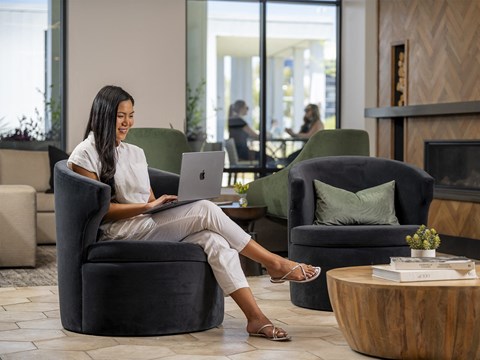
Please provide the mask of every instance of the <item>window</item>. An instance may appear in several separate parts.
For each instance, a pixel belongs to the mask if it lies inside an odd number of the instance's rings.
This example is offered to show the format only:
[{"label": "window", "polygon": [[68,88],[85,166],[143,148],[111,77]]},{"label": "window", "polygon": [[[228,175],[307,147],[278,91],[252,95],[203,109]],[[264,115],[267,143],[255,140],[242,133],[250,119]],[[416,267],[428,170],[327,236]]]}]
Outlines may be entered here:
[{"label": "window", "polygon": [[0,60],[0,135],[0,147],[10,147],[32,149],[46,149],[47,144],[53,144],[59,147],[63,147],[62,101],[63,81],[63,69],[62,22],[63,0],[0,0],[0,46],[2,53]]},{"label": "window", "polygon": [[[297,133],[305,126],[304,117],[308,117],[305,110],[310,103],[317,106],[324,128],[335,128],[337,123],[337,61],[339,25],[337,21],[340,3],[335,1],[213,1],[188,0],[187,5],[187,85],[189,89],[199,89],[196,128],[204,132],[206,143],[224,143],[226,139],[233,138],[238,158],[230,155],[226,167],[233,171],[260,173],[272,172],[286,165],[289,155],[300,149],[304,143],[285,132],[286,127]],[[187,114],[192,114],[192,109],[187,109]]]}]

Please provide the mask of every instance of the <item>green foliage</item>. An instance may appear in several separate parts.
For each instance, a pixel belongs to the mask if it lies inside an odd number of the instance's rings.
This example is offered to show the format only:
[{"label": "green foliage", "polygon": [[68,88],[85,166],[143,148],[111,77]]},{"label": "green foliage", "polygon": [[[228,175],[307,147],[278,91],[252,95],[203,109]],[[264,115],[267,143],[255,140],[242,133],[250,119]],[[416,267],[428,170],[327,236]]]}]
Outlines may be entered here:
[{"label": "green foliage", "polygon": [[334,77],[336,77],[336,60],[325,60],[325,74]]},{"label": "green foliage", "polygon": [[[0,134],[0,140],[13,141],[33,141],[56,140],[60,139],[61,123],[61,104],[53,99],[47,100],[45,93],[42,93],[44,99],[45,109],[47,114],[50,114],[52,127],[48,132],[42,131],[41,126],[44,120],[37,108],[35,108],[35,118],[28,118],[23,114],[19,119],[18,117],[19,125],[12,130],[2,131]],[[3,124],[0,129],[7,127]],[[0,121],[1,121],[5,118],[1,118]]]},{"label": "green foliage", "polygon": [[406,236],[406,241],[411,249],[430,250],[437,249],[441,243],[440,238],[435,229],[428,229],[425,225],[421,225],[417,231],[411,237],[410,235]]},{"label": "green foliage", "polygon": [[243,184],[239,182],[238,182],[233,185],[234,191],[238,194],[243,194],[247,193],[249,186],[249,184]]},{"label": "green foliage", "polygon": [[203,127],[204,111],[201,106],[200,102],[201,98],[204,94],[205,90],[206,81],[202,80],[195,89],[192,89],[190,85],[187,82],[186,92],[187,90],[186,129],[186,136],[189,141],[200,140],[204,140],[205,134]]}]

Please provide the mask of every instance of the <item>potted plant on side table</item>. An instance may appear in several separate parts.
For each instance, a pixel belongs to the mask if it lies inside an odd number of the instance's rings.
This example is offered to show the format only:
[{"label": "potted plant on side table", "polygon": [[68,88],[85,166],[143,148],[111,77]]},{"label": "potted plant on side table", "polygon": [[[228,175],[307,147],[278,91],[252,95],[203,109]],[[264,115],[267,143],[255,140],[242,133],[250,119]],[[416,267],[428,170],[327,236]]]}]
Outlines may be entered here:
[{"label": "potted plant on side table", "polygon": [[435,229],[431,228],[432,229],[427,228],[425,225],[421,225],[417,231],[412,235],[406,236],[406,241],[411,249],[411,257],[436,257],[436,250],[439,246],[441,241],[439,236]]},{"label": "potted plant on side table", "polygon": [[243,184],[239,182],[238,182],[233,185],[234,190],[239,196],[239,205],[242,207],[247,207],[248,205],[248,203],[246,197],[249,186],[249,184]]}]

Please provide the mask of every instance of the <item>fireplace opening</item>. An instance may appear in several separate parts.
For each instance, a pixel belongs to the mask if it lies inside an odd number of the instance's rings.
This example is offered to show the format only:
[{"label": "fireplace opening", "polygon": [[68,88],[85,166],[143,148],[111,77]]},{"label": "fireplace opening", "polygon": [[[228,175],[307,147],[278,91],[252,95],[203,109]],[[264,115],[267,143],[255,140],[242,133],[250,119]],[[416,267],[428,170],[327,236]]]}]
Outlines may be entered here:
[{"label": "fireplace opening", "polygon": [[424,169],[435,179],[434,198],[457,200],[461,201],[480,202],[480,141],[469,140],[465,141],[425,141]]}]

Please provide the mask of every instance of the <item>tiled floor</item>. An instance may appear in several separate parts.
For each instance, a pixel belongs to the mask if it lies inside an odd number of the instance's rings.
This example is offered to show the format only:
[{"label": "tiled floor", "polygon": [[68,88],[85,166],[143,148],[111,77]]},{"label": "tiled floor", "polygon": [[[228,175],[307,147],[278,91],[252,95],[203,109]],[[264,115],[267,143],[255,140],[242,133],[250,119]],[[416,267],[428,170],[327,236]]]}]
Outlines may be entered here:
[{"label": "tiled floor", "polygon": [[257,360],[279,360],[286,359],[299,360],[320,359],[327,360],[372,359],[350,350],[339,330],[333,313],[303,309],[292,305],[289,299],[289,284],[271,285],[266,276],[249,278],[252,289],[261,307],[274,323],[286,329],[293,338],[291,342],[273,342],[261,338],[249,337],[245,331],[245,318],[231,298],[226,298],[225,319],[221,327],[202,332],[172,336],[127,338],[121,337],[101,337],[76,334],[63,329],[60,322],[58,300],[56,287],[5,288],[0,288],[0,358],[4,360],[22,359],[49,360],[63,359],[82,360],[164,359],[169,360]]}]

